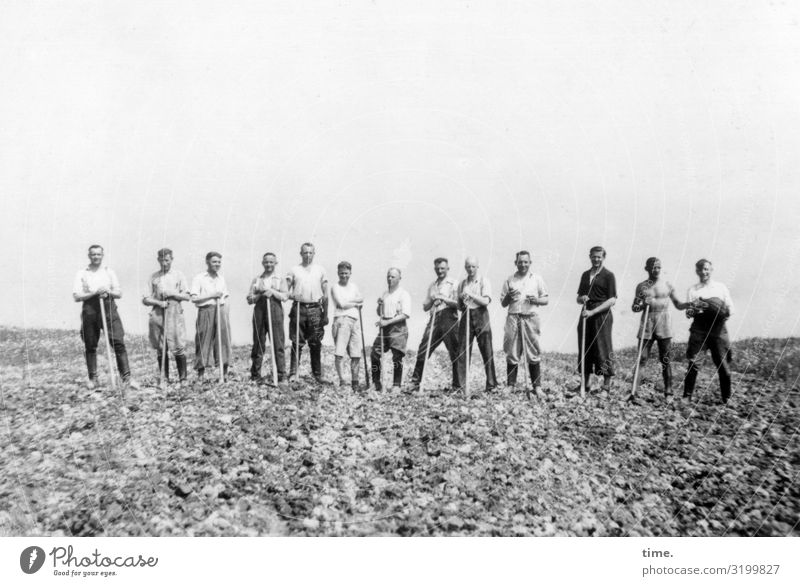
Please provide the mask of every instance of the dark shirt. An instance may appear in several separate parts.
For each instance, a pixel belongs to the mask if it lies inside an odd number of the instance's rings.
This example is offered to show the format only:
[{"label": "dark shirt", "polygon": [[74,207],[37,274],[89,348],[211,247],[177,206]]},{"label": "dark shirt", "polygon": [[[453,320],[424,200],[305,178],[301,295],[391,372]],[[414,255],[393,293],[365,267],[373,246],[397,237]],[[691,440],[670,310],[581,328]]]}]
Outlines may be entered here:
[{"label": "dark shirt", "polygon": [[586,271],[582,274],[577,294],[578,296],[587,295],[589,299],[586,305],[587,309],[593,309],[609,299],[617,297],[615,276],[603,266],[590,284],[590,270]]}]

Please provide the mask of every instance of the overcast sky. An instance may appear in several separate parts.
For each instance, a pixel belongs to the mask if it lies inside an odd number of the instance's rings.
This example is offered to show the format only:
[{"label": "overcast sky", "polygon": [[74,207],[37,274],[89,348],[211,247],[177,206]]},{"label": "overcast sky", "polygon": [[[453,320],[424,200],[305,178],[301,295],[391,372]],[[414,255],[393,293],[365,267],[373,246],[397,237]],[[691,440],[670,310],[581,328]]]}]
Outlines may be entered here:
[{"label": "overcast sky", "polygon": [[[223,253],[223,270],[231,290],[234,340],[248,343],[250,311],[243,298],[265,250],[278,253],[281,273],[299,261],[299,245],[308,239],[317,245],[317,259],[334,279],[336,262],[347,258],[371,308],[384,287],[386,267],[400,265],[414,305],[409,346],[416,349],[425,321],[420,307],[436,255],[450,257],[453,276],[463,277],[463,257],[475,254],[496,292],[513,270],[514,251],[526,247],[550,289],[551,304],[542,311],[544,349],[576,352],[577,286],[592,244],[608,249],[607,267],[616,274],[620,298],[615,310],[615,345],[633,345],[637,323],[629,308],[647,256],[656,255],[682,298],[695,279],[693,264],[701,256],[714,261],[716,278],[729,285],[738,311],[728,324],[733,337],[799,335],[795,297],[800,246],[800,11],[796,2],[385,2],[327,2],[4,2],[0,33],[0,194],[4,216],[0,324],[78,329],[80,306],[70,300],[74,273],[86,264],[86,246],[101,242],[122,283],[121,314],[128,332],[145,332],[147,313],[140,301],[159,246],[174,248],[176,266],[190,277],[204,269],[204,253],[213,249]],[[502,336],[502,311],[495,295],[492,323],[498,347]],[[688,321],[675,310],[676,339],[687,339]],[[187,306],[187,323],[193,333],[195,310]]]}]

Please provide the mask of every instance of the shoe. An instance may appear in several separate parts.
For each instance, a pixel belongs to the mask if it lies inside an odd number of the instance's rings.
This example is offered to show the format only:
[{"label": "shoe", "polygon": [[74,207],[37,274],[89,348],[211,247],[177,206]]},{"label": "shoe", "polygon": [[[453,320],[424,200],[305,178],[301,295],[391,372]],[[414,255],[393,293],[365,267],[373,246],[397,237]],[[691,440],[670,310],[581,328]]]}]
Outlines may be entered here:
[{"label": "shoe", "polygon": [[294,383],[298,382],[298,377],[296,373],[291,373],[288,378],[288,382],[290,383]]},{"label": "shoe", "polygon": [[374,389],[376,392],[380,392],[383,391],[382,383],[376,382],[374,384],[373,382]]},{"label": "shoe", "polygon": [[326,379],[325,379],[321,376],[314,376],[314,381],[315,379],[316,384],[323,385],[330,385],[333,383],[332,382]]},{"label": "shoe", "polygon": [[395,385],[391,387],[391,391],[394,392],[398,393],[401,391],[401,387],[399,385]]},{"label": "shoe", "polygon": [[485,390],[486,393],[491,393],[496,392],[498,388],[497,385],[493,385],[495,386],[486,386],[484,390]]},{"label": "shoe", "polygon": [[674,398],[672,394],[668,395],[666,395],[665,400],[665,404],[668,406],[672,406],[674,403]]},{"label": "shoe", "polygon": [[86,386],[87,390],[94,390],[97,388],[97,384],[95,380],[91,378],[87,380]]},{"label": "shoe", "polygon": [[124,380],[123,381],[123,386],[126,387],[136,390],[140,390],[141,386],[136,380],[129,378]]},{"label": "shoe", "polygon": [[361,388],[358,382],[351,382],[350,386],[351,386],[352,391],[357,393],[361,391]]}]

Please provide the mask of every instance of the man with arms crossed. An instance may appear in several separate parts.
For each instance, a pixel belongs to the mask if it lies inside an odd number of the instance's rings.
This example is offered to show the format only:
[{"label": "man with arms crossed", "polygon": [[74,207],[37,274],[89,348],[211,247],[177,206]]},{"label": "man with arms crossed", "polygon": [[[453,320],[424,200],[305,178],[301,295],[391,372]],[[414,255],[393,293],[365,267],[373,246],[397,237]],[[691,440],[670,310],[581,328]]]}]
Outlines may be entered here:
[{"label": "man with arms crossed", "polygon": [[163,363],[165,371],[163,375],[169,382],[169,358],[162,356],[163,341],[166,335],[166,350],[174,355],[179,380],[178,385],[182,384],[187,379],[187,363],[185,353],[185,341],[186,333],[184,317],[181,302],[190,300],[188,281],[183,273],[172,268],[173,258],[172,250],[168,248],[161,248],[156,255],[161,269],[151,275],[146,288],[147,293],[142,300],[144,305],[152,307],[149,318],[149,341],[157,353],[158,367],[160,372]]},{"label": "man with arms crossed", "polygon": [[[278,383],[285,382],[284,327],[283,302],[289,298],[285,281],[274,272],[278,263],[276,255],[270,251],[262,256],[262,265],[264,269],[261,275],[253,279],[247,297],[248,304],[254,305],[253,318],[253,345],[251,353],[251,380],[262,383],[261,371],[266,344],[266,336],[269,331],[270,340],[274,353],[276,363],[271,366],[276,369]],[[269,319],[271,314],[271,324]]]},{"label": "man with arms crossed", "polygon": [[458,334],[458,306],[457,293],[458,285],[456,280],[448,276],[449,264],[447,258],[439,257],[434,260],[434,270],[437,278],[429,287],[423,305],[425,312],[430,311],[432,316],[427,325],[417,353],[415,366],[411,379],[411,391],[418,391],[425,367],[426,354],[430,356],[440,344],[444,343],[450,358],[452,374],[452,386],[457,387],[458,375],[457,369],[459,345]]},{"label": "man with arms crossed", "polygon": [[[301,247],[300,253],[302,262],[292,268],[286,277],[291,299],[295,302],[290,312],[290,338],[292,342],[289,378],[290,382],[296,382],[299,367],[298,358],[304,344],[308,341],[312,374],[316,382],[320,384],[328,383],[322,378],[321,345],[324,333],[324,327],[327,323],[328,299],[328,280],[324,268],[314,263],[315,249],[313,244],[306,242]],[[299,340],[298,337],[298,319],[299,321]]]},{"label": "man with arms crossed", "polygon": [[[223,366],[223,378],[227,372],[231,356],[230,326],[227,300],[229,293],[224,279],[220,273],[222,258],[220,253],[212,251],[206,254],[207,271],[194,277],[190,292],[192,301],[198,309],[195,341],[196,345],[195,368],[202,381],[207,367],[219,368],[220,360]],[[217,323],[217,302],[220,306],[219,311],[220,323]],[[222,347],[222,356],[218,356],[220,342]]]},{"label": "man with arms crossed", "polygon": [[516,254],[515,264],[518,270],[505,281],[501,290],[501,306],[509,308],[504,333],[504,350],[507,362],[507,384],[512,392],[516,390],[518,366],[523,357],[528,366],[533,393],[538,396],[541,388],[540,351],[539,339],[540,333],[540,320],[536,310],[537,307],[547,305],[549,298],[547,290],[542,277],[530,271],[531,259],[528,251],[522,250]]},{"label": "man with arms crossed", "polygon": [[733,314],[733,301],[725,284],[710,279],[713,269],[712,263],[706,259],[700,259],[695,266],[700,281],[688,289],[686,316],[693,319],[690,331],[686,356],[689,362],[684,385],[683,399],[691,401],[700,367],[698,360],[707,349],[711,351],[712,360],[717,369],[720,385],[722,404],[727,403],[731,395],[730,352],[730,341],[725,322]]},{"label": "man with arms crossed", "polygon": [[[85,345],[85,356],[88,372],[88,389],[95,389],[97,384],[97,357],[96,352],[102,329],[108,333],[108,341],[115,355],[118,371],[124,384],[136,389],[139,385],[131,377],[126,348],[124,342],[124,329],[114,300],[121,298],[121,289],[116,275],[113,270],[103,266],[104,250],[101,245],[90,245],[88,250],[89,266],[77,272],[73,286],[73,301],[82,303],[81,322],[81,336]],[[104,304],[106,323],[102,320],[100,303]]]},{"label": "man with arms crossed", "polygon": [[352,266],[348,261],[341,261],[337,267],[339,282],[331,286],[331,294],[334,304],[334,318],[332,329],[335,347],[335,365],[340,387],[346,385],[343,373],[343,362],[346,354],[350,356],[351,388],[355,391],[359,390],[358,381],[360,360],[362,349],[359,326],[359,309],[363,304],[363,298],[356,284],[350,281]]}]

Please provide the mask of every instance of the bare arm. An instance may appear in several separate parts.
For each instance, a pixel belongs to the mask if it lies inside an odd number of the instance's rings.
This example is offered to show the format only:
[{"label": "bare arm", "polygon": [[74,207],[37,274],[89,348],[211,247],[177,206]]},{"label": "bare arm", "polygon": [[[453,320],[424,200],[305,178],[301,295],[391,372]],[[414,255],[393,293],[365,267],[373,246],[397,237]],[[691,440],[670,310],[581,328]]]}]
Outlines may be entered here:
[{"label": "bare arm", "polygon": [[597,314],[607,310],[614,306],[616,302],[616,297],[611,297],[593,309],[591,310],[583,310],[583,317],[590,317]]}]

